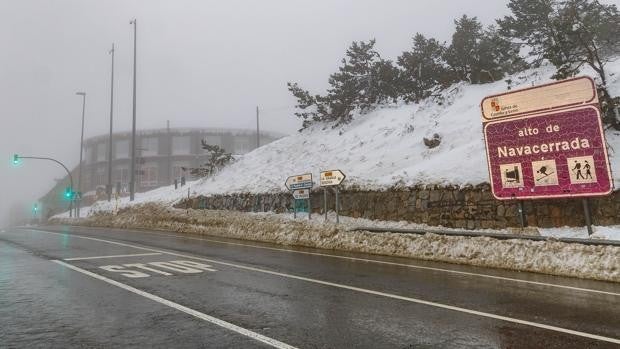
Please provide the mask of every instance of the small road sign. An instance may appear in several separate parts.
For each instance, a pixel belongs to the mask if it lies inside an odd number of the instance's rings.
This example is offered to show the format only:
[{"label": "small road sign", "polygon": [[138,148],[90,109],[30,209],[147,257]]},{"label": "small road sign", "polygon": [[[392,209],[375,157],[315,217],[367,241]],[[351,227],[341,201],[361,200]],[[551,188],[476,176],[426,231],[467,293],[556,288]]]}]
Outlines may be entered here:
[{"label": "small road sign", "polygon": [[342,182],[346,177],[344,173],[343,173],[339,170],[330,170],[328,171],[322,171],[320,174],[320,186],[324,187],[325,186],[336,186],[342,183]]},{"label": "small road sign", "polygon": [[488,97],[483,100],[481,105],[488,164],[493,195],[499,200],[599,196],[607,195],[614,189],[594,82],[589,78],[583,77]]},{"label": "small road sign", "polygon": [[294,199],[299,200],[309,199],[310,197],[310,190],[308,189],[298,189],[293,191],[293,195]]},{"label": "small road sign", "polygon": [[313,186],[312,176],[311,172],[306,174],[292,176],[288,177],[285,184],[288,190],[307,189],[311,189]]}]

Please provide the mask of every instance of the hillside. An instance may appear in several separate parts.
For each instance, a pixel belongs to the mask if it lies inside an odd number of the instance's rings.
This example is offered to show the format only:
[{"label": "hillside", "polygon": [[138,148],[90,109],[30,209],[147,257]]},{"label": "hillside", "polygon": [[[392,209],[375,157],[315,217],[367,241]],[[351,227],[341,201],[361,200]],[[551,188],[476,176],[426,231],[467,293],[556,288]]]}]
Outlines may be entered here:
[{"label": "hillside", "polygon": [[[232,193],[260,193],[285,191],[284,182],[287,176],[310,172],[317,178],[320,170],[339,169],[347,174],[346,185],[364,189],[381,190],[396,186],[431,185],[451,185],[458,186],[473,185],[488,182],[488,176],[480,116],[480,100],[486,96],[507,90],[507,83],[502,81],[490,84],[476,85],[461,83],[452,86],[439,95],[428,99],[419,104],[402,105],[381,107],[371,113],[357,117],[350,124],[335,129],[328,125],[315,125],[302,132],[286,137],[243,156],[238,161],[211,178],[188,182],[191,195],[208,195]],[[549,66],[531,70],[512,76],[513,88],[542,84],[552,80],[553,68]],[[176,190],[172,187],[164,187],[145,193],[138,194],[135,203],[156,201],[172,203],[187,196],[187,187]],[[620,169],[620,131],[607,131],[607,140],[610,146],[609,152],[613,169]],[[608,65],[610,93],[620,96],[620,60]],[[423,138],[430,138],[436,133],[442,137],[441,145],[431,149],[424,145]],[[620,171],[614,171],[615,188],[620,188]],[[108,202],[95,204],[96,209],[105,209]],[[120,206],[128,204],[124,198]]]}]

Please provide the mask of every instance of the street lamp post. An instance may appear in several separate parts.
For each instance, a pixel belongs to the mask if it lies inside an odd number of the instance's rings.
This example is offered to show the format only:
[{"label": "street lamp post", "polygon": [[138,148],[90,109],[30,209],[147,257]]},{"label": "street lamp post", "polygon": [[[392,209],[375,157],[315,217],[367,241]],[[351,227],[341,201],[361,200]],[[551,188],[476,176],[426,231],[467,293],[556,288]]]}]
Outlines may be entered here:
[{"label": "street lamp post", "polygon": [[81,196],[82,186],[81,188],[82,170],[83,146],[84,128],[85,110],[85,106],[86,92],[76,92],[76,95],[79,95],[83,97],[82,117],[81,126],[80,150],[80,154],[78,170],[78,197],[76,203],[76,215],[78,219],[80,216]]},{"label": "street lamp post", "polygon": [[115,51],[113,42],[110,52],[111,56],[111,66],[110,105],[109,135],[108,152],[108,181],[106,191],[107,191],[108,201],[111,201],[112,191],[112,163],[113,141],[113,108],[114,86],[114,55]]},{"label": "street lamp post", "polygon": [[[52,161],[63,167],[66,172],[69,179],[71,192],[75,191],[74,190],[74,187],[73,178],[70,170],[61,162],[55,159],[48,157],[44,157],[24,156],[20,156],[16,154],[13,161],[17,163],[20,159],[26,159],[45,160]],[[69,206],[69,216],[72,217],[72,210],[73,197],[70,197]]]},{"label": "street lamp post", "polygon": [[133,69],[133,97],[132,128],[131,151],[130,190],[130,201],[133,201],[135,198],[135,188],[136,154],[136,66],[137,44],[137,23],[136,19],[130,20],[130,24],[133,24],[134,34],[134,46]]}]

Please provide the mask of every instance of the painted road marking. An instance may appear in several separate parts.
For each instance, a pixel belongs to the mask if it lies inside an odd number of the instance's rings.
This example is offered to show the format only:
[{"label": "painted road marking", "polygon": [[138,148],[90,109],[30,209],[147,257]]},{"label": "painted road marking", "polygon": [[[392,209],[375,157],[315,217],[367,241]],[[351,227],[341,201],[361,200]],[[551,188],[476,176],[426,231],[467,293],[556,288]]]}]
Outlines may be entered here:
[{"label": "painted road marking", "polygon": [[[620,344],[620,339],[603,336],[534,322],[494,314],[470,309],[433,302],[415,298],[402,296],[388,293],[330,282],[263,269],[210,259],[149,248],[123,243],[78,235],[70,234],[74,237],[97,241],[144,250],[204,261],[216,264],[224,265],[240,269],[247,270],[299,280],[369,294],[416,303],[478,316],[490,318],[518,324],[530,326],[592,339],[618,344]],[[64,235],[59,233],[36,230],[45,233]],[[67,264],[59,261],[55,261],[60,263]]]},{"label": "painted road marking", "polygon": [[232,245],[269,250],[310,255],[365,262],[404,267],[415,269],[429,270],[449,273],[461,275],[480,277],[498,280],[522,283],[526,284],[559,288],[577,291],[588,292],[616,296],[620,296],[620,293],[565,285],[534,281],[477,273],[454,270],[442,268],[430,267],[371,259],[336,255],[317,252],[300,251],[240,243],[229,242],[211,239],[190,237],[152,232],[140,231],[135,232],[175,238],[181,237],[187,239],[211,242],[222,244]]},{"label": "painted road marking", "polygon": [[157,255],[161,255],[161,253],[144,253],[140,254],[134,254],[116,255],[98,256],[88,257],[66,258],[65,261],[73,261],[84,260],[99,259],[114,258],[133,257],[150,256]]},{"label": "painted road marking", "polygon": [[179,261],[161,262],[139,263],[135,263],[119,265],[110,265],[100,266],[100,268],[110,272],[117,272],[126,277],[133,278],[138,278],[149,277],[152,275],[142,272],[126,268],[135,268],[166,276],[173,276],[174,274],[151,267],[153,266],[158,267],[161,269],[165,269],[182,274],[190,274],[201,273],[205,271],[209,271],[214,272],[218,270],[213,269],[211,265],[204,264],[191,261],[185,261],[181,260]]},{"label": "painted road marking", "polygon": [[[173,238],[182,238],[194,240],[212,242],[216,243],[254,248],[284,252],[327,257],[340,259],[357,261],[403,267],[415,269],[429,270],[467,276],[471,276],[533,285],[558,288],[576,291],[594,293],[615,296],[620,296],[620,292],[613,292],[551,283],[535,281],[506,277],[448,269],[442,268],[430,267],[371,259],[336,255],[317,252],[300,251],[239,243],[229,242],[203,238],[197,238],[189,236],[183,236],[145,231],[131,230],[125,231],[148,234]],[[48,232],[43,230],[30,229],[35,231]],[[89,227],[93,229],[96,227]]]},{"label": "painted road marking", "polygon": [[276,348],[287,349],[295,349],[297,348],[274,339],[246,329],[225,321],[184,306],[163,298],[122,283],[91,272],[59,260],[52,260],[54,262],[81,273],[131,292],[146,298],[188,314],[208,322],[238,333],[264,343]]}]

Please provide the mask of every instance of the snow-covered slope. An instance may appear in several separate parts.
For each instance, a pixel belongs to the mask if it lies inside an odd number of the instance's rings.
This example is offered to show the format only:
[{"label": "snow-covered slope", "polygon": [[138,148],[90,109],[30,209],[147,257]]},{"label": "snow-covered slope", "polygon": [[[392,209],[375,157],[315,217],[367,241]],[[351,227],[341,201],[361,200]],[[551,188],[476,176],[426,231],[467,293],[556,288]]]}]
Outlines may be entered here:
[{"label": "snow-covered slope", "polygon": [[[419,104],[382,107],[366,115],[358,116],[348,125],[334,129],[329,125],[318,125],[260,148],[244,156],[212,178],[190,182],[191,194],[260,193],[285,190],[284,183],[287,176],[310,172],[317,178],[320,170],[339,169],[347,174],[346,184],[366,189],[383,189],[395,186],[410,186],[418,184],[457,185],[477,184],[488,181],[488,175],[481,124],[479,104],[483,97],[507,90],[507,82],[502,81],[483,85],[457,84],[447,89],[439,96],[432,97]],[[554,70],[551,65],[517,74],[511,77],[513,89],[549,82]],[[177,191],[169,186],[138,195],[137,203],[148,201],[173,202],[187,195],[187,187]],[[620,187],[620,132],[608,131],[607,136],[615,179],[615,188]],[[610,94],[620,96],[620,59],[607,66]],[[438,147],[430,149],[424,145],[423,138],[431,138],[436,132],[443,139]],[[594,75],[584,70],[583,75]]]}]

